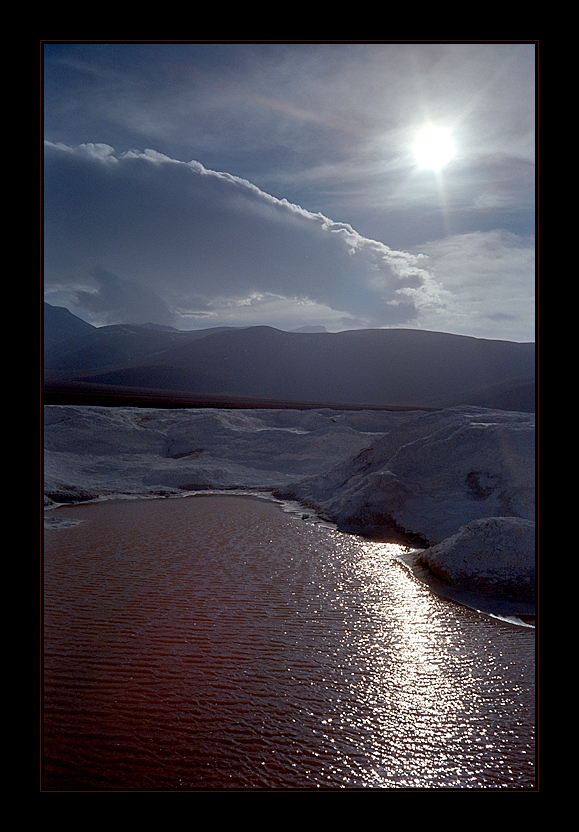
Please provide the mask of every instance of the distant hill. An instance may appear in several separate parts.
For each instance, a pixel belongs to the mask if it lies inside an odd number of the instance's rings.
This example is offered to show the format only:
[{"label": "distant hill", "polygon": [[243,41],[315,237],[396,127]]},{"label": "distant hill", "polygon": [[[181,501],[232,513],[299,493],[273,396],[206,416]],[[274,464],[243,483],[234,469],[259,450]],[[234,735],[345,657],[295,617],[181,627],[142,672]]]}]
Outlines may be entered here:
[{"label": "distant hill", "polygon": [[530,411],[534,410],[535,344],[489,340],[422,330],[399,329],[352,330],[338,333],[318,332],[287,332],[264,326],[180,331],[174,329],[132,325],[93,327],[81,321],[76,334],[68,317],[59,314],[71,337],[55,340],[53,307],[44,318],[52,321],[45,351],[45,388],[47,397],[65,388],[70,396],[75,388],[109,395],[122,390],[150,399],[154,391],[170,400],[171,394],[183,402],[189,400],[235,401],[241,397],[253,400],[386,407],[443,407],[466,404],[512,410]]},{"label": "distant hill", "polygon": [[63,307],[56,307],[44,302],[43,329],[44,327],[44,344],[45,350],[53,347],[58,344],[84,335],[96,328],[74,315],[67,309]]}]

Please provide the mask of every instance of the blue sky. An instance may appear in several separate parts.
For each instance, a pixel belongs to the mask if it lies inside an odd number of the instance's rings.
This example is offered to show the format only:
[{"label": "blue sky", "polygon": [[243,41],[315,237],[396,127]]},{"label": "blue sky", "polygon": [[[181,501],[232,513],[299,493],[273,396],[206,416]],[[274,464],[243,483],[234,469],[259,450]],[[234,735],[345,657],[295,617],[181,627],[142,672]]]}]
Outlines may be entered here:
[{"label": "blue sky", "polygon": [[[520,341],[534,341],[535,301],[535,42],[212,43],[210,42],[44,42],[44,298],[97,325],[149,321],[185,328],[265,324],[285,330],[319,323],[331,331],[369,327],[409,327]],[[444,129],[455,147],[452,157],[439,169],[422,166],[415,153],[415,140],[428,125]]]}]

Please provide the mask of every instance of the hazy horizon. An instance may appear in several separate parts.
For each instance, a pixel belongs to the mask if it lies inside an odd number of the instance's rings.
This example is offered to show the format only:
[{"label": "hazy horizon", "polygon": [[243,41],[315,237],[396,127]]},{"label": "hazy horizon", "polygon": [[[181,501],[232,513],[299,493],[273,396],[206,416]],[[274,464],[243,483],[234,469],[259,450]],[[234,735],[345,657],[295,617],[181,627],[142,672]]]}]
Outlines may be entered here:
[{"label": "hazy horizon", "polygon": [[[397,330],[404,330],[439,333],[447,335],[455,335],[463,337],[477,337],[482,338],[482,336],[464,336],[460,333],[448,331],[434,330],[427,330],[421,327],[404,326],[378,327],[356,327],[332,330],[326,329],[322,325],[312,324],[306,325],[292,329],[285,329],[280,326],[274,326],[266,323],[250,324],[216,324],[202,325],[185,329],[166,324],[159,324],[146,320],[128,322],[123,321],[113,324],[95,324],[65,306],[53,308],[62,308],[94,327],[99,328],[110,326],[138,326],[145,327],[149,326],[176,330],[180,332],[194,332],[212,329],[243,329],[253,327],[266,327],[289,333],[318,334],[337,334],[356,331]],[[514,341],[514,339],[494,338],[488,338],[483,340],[505,340],[517,343],[535,343],[534,339],[527,341]]]}]

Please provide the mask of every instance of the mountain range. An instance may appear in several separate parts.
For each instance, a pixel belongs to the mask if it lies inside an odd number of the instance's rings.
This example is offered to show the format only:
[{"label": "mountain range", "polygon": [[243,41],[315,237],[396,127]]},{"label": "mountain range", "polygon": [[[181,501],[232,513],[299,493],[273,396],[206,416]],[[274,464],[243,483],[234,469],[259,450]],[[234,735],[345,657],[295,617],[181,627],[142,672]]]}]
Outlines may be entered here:
[{"label": "mountain range", "polygon": [[405,329],[367,329],[331,333],[323,330],[287,332],[263,325],[240,328],[220,327],[187,331],[151,324],[129,324],[95,327],[65,309],[45,303],[43,320],[44,338],[44,403],[127,404],[153,406],[300,407],[339,406],[344,408],[435,409],[466,404],[528,412],[535,410],[535,344],[483,339],[432,331]]}]

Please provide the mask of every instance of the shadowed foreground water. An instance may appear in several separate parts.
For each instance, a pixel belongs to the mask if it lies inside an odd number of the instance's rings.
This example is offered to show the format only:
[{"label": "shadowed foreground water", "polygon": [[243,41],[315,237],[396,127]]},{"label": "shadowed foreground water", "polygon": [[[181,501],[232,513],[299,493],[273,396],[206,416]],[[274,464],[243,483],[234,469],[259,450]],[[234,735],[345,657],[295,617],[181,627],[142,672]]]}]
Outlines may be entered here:
[{"label": "shadowed foreground water", "polygon": [[45,532],[44,641],[44,790],[126,790],[374,788],[534,789],[534,631],[486,617],[432,595],[394,557],[399,547],[368,542],[298,518],[272,502],[236,496],[198,496],[180,499],[113,502],[57,509],[49,513],[50,526]]}]

